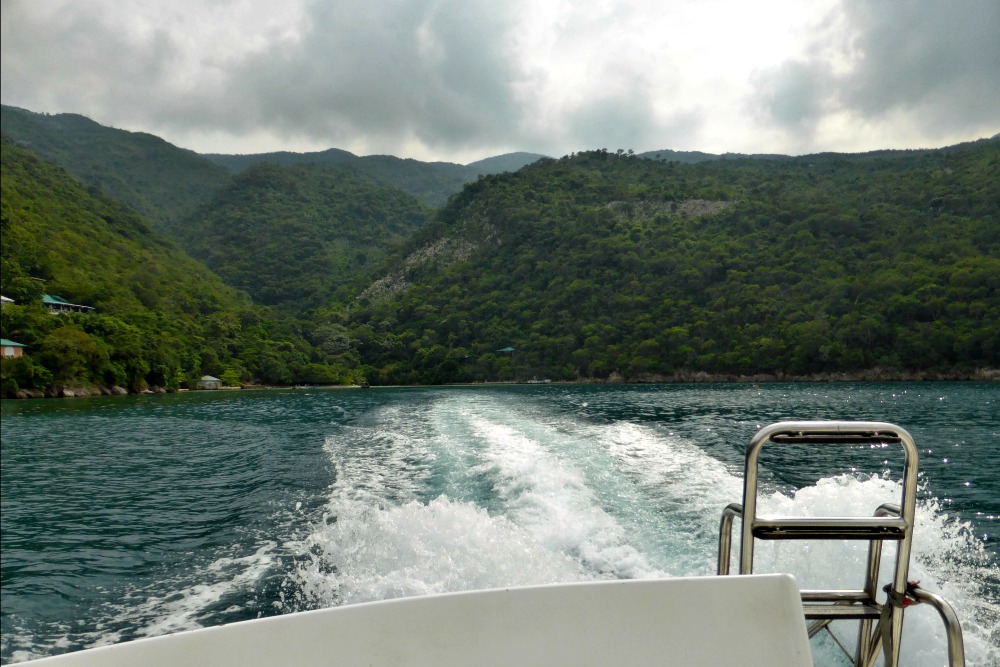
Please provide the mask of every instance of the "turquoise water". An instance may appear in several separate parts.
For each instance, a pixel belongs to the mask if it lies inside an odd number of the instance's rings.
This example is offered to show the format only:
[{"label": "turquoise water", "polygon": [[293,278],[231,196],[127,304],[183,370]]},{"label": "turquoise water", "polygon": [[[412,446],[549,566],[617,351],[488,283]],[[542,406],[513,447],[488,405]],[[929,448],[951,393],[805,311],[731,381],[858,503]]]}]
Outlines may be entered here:
[{"label": "turquoise water", "polygon": [[[229,392],[2,403],[0,566],[0,660],[11,662],[135,638],[330,605],[457,590],[591,579],[712,574],[715,567],[718,519],[724,505],[741,500],[743,448],[759,427],[783,419],[868,419],[895,422],[912,433],[921,451],[922,486],[912,576],[955,603],[965,627],[968,664],[998,664],[1000,639],[1000,385],[980,383],[810,384],[806,385],[524,386]],[[767,452],[762,503],[779,512],[865,515],[898,492],[899,462],[893,451],[863,447],[838,452]],[[758,551],[760,568],[794,572],[802,585],[857,585],[864,554],[856,549],[800,552],[783,547]],[[942,665],[944,636],[933,610],[909,611],[904,640],[905,665]],[[817,665],[846,664],[821,640],[815,647]]]}]

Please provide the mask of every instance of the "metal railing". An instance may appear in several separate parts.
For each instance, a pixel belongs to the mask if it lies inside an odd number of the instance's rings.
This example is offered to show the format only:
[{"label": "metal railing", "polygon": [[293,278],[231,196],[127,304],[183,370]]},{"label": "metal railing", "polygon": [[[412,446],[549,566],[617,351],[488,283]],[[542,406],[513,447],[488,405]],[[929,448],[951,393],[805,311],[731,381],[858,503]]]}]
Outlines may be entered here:
[{"label": "metal railing", "polygon": [[[878,422],[804,421],[775,423],[760,430],[751,441],[746,453],[743,504],[733,503],[724,508],[720,525],[718,575],[729,575],[733,523],[736,518],[742,519],[739,574],[752,574],[755,540],[867,540],[869,545],[864,588],[860,590],[802,590],[801,594],[810,637],[825,629],[852,659],[855,667],[873,667],[881,652],[885,667],[898,667],[904,608],[911,604],[926,602],[935,607],[944,621],[948,637],[948,654],[950,667],[964,667],[964,647],[960,622],[950,605],[939,596],[919,588],[907,580],[915,514],[918,458],[916,446],[910,434],[895,425]],[[904,452],[901,504],[886,503],[878,507],[872,517],[762,517],[757,514],[758,469],[761,450],[767,443],[831,445],[872,444],[899,444]],[[885,601],[880,603],[876,600],[883,541],[897,541],[893,578],[885,588]],[[859,620],[857,645],[852,657],[828,627],[835,620]]]}]

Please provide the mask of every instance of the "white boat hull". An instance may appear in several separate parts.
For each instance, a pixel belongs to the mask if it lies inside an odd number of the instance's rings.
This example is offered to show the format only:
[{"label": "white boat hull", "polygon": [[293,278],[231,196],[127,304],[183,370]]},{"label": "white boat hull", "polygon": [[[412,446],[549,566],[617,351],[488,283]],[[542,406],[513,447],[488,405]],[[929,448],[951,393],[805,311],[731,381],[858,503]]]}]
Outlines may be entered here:
[{"label": "white boat hull", "polygon": [[570,665],[575,667],[669,665],[685,666],[805,667],[813,665],[796,580],[786,574],[597,582],[458,593],[358,604],[286,615],[144,639],[47,658],[34,662],[40,667],[228,665],[362,666],[515,667]]}]

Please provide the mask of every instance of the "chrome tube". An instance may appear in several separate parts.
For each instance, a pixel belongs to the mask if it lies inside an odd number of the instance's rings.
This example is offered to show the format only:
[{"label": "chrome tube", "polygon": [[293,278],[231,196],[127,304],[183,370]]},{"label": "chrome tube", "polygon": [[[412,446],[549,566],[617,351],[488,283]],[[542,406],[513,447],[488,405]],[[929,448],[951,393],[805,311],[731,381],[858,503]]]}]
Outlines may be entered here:
[{"label": "chrome tube", "polygon": [[[880,648],[880,642],[876,642],[872,634],[872,619],[862,619],[859,624],[855,664],[862,665],[867,663],[863,660],[873,661]],[[870,544],[866,572],[864,590],[866,597],[874,603],[877,592],[878,576],[882,551],[882,540],[872,540]],[[900,516],[901,512],[900,505],[895,503],[884,503],[877,508],[874,513],[874,517]]]},{"label": "chrome tube", "polygon": [[730,575],[730,562],[732,539],[732,525],[735,518],[738,517],[742,518],[743,506],[737,503],[731,503],[724,509],[720,523],[719,553],[718,560],[717,574],[721,576]]},{"label": "chrome tube", "polygon": [[965,667],[964,639],[960,621],[952,606],[940,596],[918,587],[910,590],[912,596],[920,602],[929,604],[937,610],[945,625],[947,636],[949,667]]},{"label": "chrome tube", "polygon": [[[919,457],[913,437],[901,427],[884,422],[800,421],[790,421],[769,425],[756,433],[747,447],[744,474],[743,520],[740,551],[740,574],[753,573],[754,538],[778,539],[815,538],[871,539],[866,590],[876,583],[882,539],[899,540],[891,588],[896,596],[903,596],[906,591],[915,512],[918,462]],[[898,512],[886,512],[875,519],[832,519],[800,520],[758,519],[756,511],[759,457],[762,449],[769,441],[778,444],[835,444],[844,445],[882,442],[902,445],[903,453],[902,496]],[[902,632],[903,608],[892,607],[884,620],[892,640],[890,655],[886,656],[887,667],[896,667]],[[877,640],[871,642],[859,637],[856,665],[867,661],[861,648],[870,648]],[[870,623],[862,622],[863,630],[870,628]],[[898,518],[894,521],[889,518],[894,514]],[[840,526],[854,523],[850,528]]]},{"label": "chrome tube", "polygon": [[872,598],[870,598],[864,590],[820,590],[802,589],[800,592],[803,602],[841,602],[845,601],[856,602],[872,602]]}]

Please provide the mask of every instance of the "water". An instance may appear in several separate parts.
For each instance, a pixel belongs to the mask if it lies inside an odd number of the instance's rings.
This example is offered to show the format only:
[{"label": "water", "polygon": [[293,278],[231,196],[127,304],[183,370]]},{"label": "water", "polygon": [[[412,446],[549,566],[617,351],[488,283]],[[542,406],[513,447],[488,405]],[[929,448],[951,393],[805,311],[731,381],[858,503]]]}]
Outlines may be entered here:
[{"label": "water", "polygon": [[[921,492],[912,576],[954,603],[963,622],[969,665],[1000,665],[1000,437],[1000,385],[977,383],[824,384],[820,385],[514,386],[458,388],[227,392],[2,403],[2,549],[2,661],[10,662],[159,634],[318,607],[448,591],[593,579],[701,575],[714,572],[720,510],[741,497],[743,449],[758,427],[783,419],[869,419],[895,422],[912,432],[921,451]],[[834,458],[827,452],[765,452],[763,505],[782,513],[868,515],[879,503],[898,498],[899,458],[892,449],[857,447]],[[834,550],[767,542],[757,552],[760,569],[794,572],[803,586],[858,586],[865,552],[862,545]],[[933,610],[918,607],[907,614],[903,653],[906,665],[943,665],[945,635]],[[827,639],[814,643],[817,665],[847,664]],[[846,627],[837,634],[850,644],[853,634]]]}]

